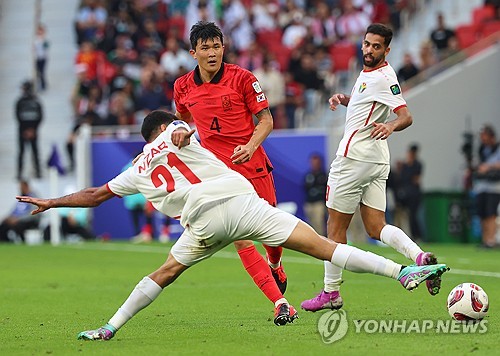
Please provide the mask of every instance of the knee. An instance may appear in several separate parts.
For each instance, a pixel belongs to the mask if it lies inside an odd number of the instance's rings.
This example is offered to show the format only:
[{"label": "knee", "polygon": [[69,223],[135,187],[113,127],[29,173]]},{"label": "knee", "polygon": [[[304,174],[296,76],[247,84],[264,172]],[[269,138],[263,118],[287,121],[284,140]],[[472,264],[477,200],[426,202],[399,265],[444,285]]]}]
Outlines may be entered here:
[{"label": "knee", "polygon": [[250,247],[254,245],[252,241],[246,240],[239,240],[241,241],[236,241],[235,240],[234,245],[237,251]]}]

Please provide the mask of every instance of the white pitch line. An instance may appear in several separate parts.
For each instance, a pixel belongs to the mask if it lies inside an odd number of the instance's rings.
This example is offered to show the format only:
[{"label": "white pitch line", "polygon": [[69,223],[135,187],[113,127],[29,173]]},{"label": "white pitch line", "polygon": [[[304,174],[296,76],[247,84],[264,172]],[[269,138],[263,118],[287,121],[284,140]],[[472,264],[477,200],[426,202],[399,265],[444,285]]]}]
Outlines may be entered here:
[{"label": "white pitch line", "polygon": [[[170,249],[166,246],[162,247],[145,246],[137,245],[128,245],[106,244],[98,245],[76,244],[74,245],[63,245],[59,247],[66,247],[78,249],[105,251],[152,253],[162,254],[167,256]],[[500,272],[478,271],[452,268],[446,273],[461,275],[479,276],[496,278],[500,278]],[[323,262],[310,257],[300,257],[286,256],[282,259],[288,263],[307,264],[322,264]],[[211,257],[214,258],[239,259],[239,257],[236,252],[220,251]]]}]

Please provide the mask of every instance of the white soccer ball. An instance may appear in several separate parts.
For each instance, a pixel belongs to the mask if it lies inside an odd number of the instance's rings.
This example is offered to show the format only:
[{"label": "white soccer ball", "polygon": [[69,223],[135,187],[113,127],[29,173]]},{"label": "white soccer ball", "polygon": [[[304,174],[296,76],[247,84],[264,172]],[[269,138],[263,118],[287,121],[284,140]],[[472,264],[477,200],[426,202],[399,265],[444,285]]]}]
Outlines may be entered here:
[{"label": "white soccer ball", "polygon": [[479,286],[473,283],[462,283],[452,289],[447,299],[447,306],[449,314],[453,319],[461,321],[474,320],[482,320],[487,314],[489,306],[488,297],[485,291]]}]

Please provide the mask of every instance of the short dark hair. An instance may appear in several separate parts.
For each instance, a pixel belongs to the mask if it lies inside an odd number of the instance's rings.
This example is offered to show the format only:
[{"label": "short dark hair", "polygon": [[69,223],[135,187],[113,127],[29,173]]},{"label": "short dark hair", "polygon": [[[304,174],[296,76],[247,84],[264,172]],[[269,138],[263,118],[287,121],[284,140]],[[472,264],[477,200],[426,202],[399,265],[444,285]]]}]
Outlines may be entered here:
[{"label": "short dark hair", "polygon": [[33,91],[33,82],[30,80],[25,80],[21,85],[22,90],[25,92],[30,93]]},{"label": "short dark hair", "polygon": [[167,125],[177,119],[175,115],[164,111],[156,110],[151,112],[144,118],[141,129],[141,133],[143,137],[148,143],[152,141],[156,137],[159,130],[162,124]]},{"label": "short dark hair", "polygon": [[486,124],[482,126],[481,131],[481,132],[486,134],[492,137],[496,138],[496,133],[494,127],[488,124]]},{"label": "short dark hair", "polygon": [[409,146],[409,151],[415,153],[415,154],[418,153],[419,149],[419,145],[416,143],[414,143]]},{"label": "short dark hair", "polygon": [[380,36],[384,38],[384,44],[387,48],[389,46],[393,36],[393,31],[388,27],[384,25],[379,23],[375,23],[368,26],[365,35],[369,33],[375,34]]},{"label": "short dark hair", "polygon": [[202,43],[208,40],[212,40],[218,37],[223,45],[223,35],[221,29],[213,22],[200,21],[191,27],[190,34],[190,41],[192,49],[195,50],[199,39],[201,39]]}]

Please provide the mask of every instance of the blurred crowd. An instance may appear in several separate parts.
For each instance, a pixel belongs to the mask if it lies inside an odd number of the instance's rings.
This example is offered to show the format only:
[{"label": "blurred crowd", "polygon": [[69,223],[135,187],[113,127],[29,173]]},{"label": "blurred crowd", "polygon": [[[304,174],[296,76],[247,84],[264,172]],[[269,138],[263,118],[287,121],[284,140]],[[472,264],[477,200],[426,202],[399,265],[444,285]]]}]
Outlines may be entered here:
[{"label": "blurred crowd", "polygon": [[[199,20],[213,21],[220,25],[225,35],[225,60],[251,70],[259,80],[268,97],[275,120],[275,128],[291,128],[307,125],[307,118],[311,118],[320,101],[335,88],[347,82],[345,75],[355,68],[362,38],[368,24],[375,22],[387,23],[397,32],[400,26],[401,13],[415,11],[415,0],[174,0],[83,0],[76,14],[75,26],[79,50],[76,59],[76,73],[78,81],[72,97],[76,129],[83,121],[92,125],[136,125],[144,113],[157,108],[172,109],[172,92],[175,79],[194,68],[196,63],[191,57],[188,37],[191,26]],[[67,144],[71,152],[72,136]]]},{"label": "blurred crowd", "polygon": [[[192,25],[201,20],[216,22],[223,30],[225,37],[225,61],[237,64],[253,72],[259,80],[268,98],[275,121],[275,128],[291,128],[309,126],[326,96],[335,90],[349,90],[350,75],[360,67],[361,42],[367,26],[374,22],[386,24],[398,34],[403,18],[410,18],[423,4],[418,0],[82,0],[75,19],[76,38],[79,49],[76,59],[76,74],[79,80],[72,96],[76,129],[83,121],[92,125],[136,125],[146,112],[159,108],[172,109],[173,82],[180,76],[193,69],[196,63],[190,55],[189,32]],[[429,35],[429,40],[422,44],[417,62],[408,52],[401,68],[396,68],[402,83],[438,62],[456,53],[463,47],[453,29],[446,27],[444,15],[439,14],[435,28]],[[71,153],[72,135],[67,144]]]}]

